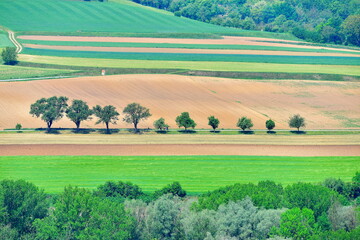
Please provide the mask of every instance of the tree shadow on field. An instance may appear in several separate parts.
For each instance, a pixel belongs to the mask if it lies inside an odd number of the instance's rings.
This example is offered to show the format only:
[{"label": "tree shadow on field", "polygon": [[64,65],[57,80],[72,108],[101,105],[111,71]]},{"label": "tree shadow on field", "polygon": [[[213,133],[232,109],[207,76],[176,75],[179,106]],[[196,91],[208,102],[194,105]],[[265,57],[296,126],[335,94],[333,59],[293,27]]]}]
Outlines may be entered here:
[{"label": "tree shadow on field", "polygon": [[165,130],[156,130],[155,132],[158,134],[166,134],[169,132]]},{"label": "tree shadow on field", "polygon": [[276,134],[276,131],[267,131],[267,134]]},{"label": "tree shadow on field", "polygon": [[77,134],[89,134],[96,131],[97,130],[91,129],[83,129],[79,128],[81,129],[74,129],[70,132]]},{"label": "tree shadow on field", "polygon": [[290,133],[295,134],[302,135],[300,134],[305,134],[308,132],[304,131],[290,131]]},{"label": "tree shadow on field", "polygon": [[178,130],[179,133],[186,134],[195,134],[198,132],[194,130]]},{"label": "tree shadow on field", "polygon": [[246,131],[238,131],[240,135],[241,134],[250,135],[254,134],[254,131],[250,130]]},{"label": "tree shadow on field", "polygon": [[100,129],[97,131],[101,134],[109,134],[107,135],[118,133],[121,131],[118,129],[108,129],[110,130],[104,129]]},{"label": "tree shadow on field", "polygon": [[219,130],[214,130],[216,131],[211,130],[210,133],[214,133],[214,134],[222,132]]},{"label": "tree shadow on field", "polygon": [[58,130],[60,129],[53,128],[52,129],[48,129],[44,132],[47,134],[51,134],[58,135],[62,133]]}]

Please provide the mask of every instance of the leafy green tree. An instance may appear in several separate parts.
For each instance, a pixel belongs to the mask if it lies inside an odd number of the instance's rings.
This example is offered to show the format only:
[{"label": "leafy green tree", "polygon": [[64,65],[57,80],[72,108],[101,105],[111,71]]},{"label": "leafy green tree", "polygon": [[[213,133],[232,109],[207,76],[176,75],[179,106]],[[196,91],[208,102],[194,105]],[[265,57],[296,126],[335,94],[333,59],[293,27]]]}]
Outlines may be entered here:
[{"label": "leafy green tree", "polygon": [[14,229],[9,226],[11,225],[4,225],[0,223],[0,239],[9,240],[17,240],[19,239],[18,232]]},{"label": "leafy green tree", "polygon": [[341,24],[342,32],[345,34],[346,38],[346,42],[359,46],[360,46],[360,15],[351,15],[346,18],[346,20]]},{"label": "leafy green tree", "polygon": [[89,107],[86,102],[85,102],[81,100],[73,100],[72,105],[67,108],[66,113],[67,117],[73,122],[76,124],[76,128],[79,129],[80,127],[81,122],[87,120],[91,119],[91,114],[92,116],[93,112]]},{"label": "leafy green tree", "polygon": [[306,125],[305,123],[305,119],[298,114],[291,116],[288,122],[289,126],[289,127],[293,128],[297,128],[298,132],[300,129],[300,127],[305,127]]},{"label": "leafy green tree", "polygon": [[121,115],[117,112],[115,107],[111,105],[108,105],[102,108],[102,107],[98,105],[93,108],[93,112],[98,119],[98,120],[96,123],[96,124],[105,123],[107,131],[108,134],[109,132],[109,123],[116,124],[117,119],[118,121],[118,116]]},{"label": "leafy green tree", "polygon": [[192,211],[188,211],[183,214],[185,216],[181,220],[182,225],[184,230],[185,239],[188,240],[202,240],[206,239],[207,235],[210,234],[211,236],[215,236],[217,229],[215,214],[216,212],[212,210],[205,210],[198,212]]},{"label": "leafy green tree", "polygon": [[33,104],[30,107],[30,112],[33,116],[40,117],[41,115],[41,119],[46,122],[48,130],[50,129],[53,123],[54,122],[62,118],[63,114],[66,110],[68,105],[67,102],[68,98],[63,96],[58,97],[54,96],[53,97],[47,98],[42,98],[38,100]]},{"label": "leafy green tree", "polygon": [[141,120],[145,120],[149,117],[151,116],[150,112],[148,108],[144,107],[137,103],[130,103],[132,104],[128,104],[124,109],[123,112],[125,115],[124,119],[123,120],[128,123],[132,123],[134,125],[135,131],[138,131],[138,124]]},{"label": "leafy green tree", "polygon": [[17,123],[15,127],[16,130],[19,131],[22,129],[22,125],[19,123]]},{"label": "leafy green tree", "polygon": [[184,112],[177,116],[176,118],[176,122],[179,128],[182,127],[186,128],[185,129],[186,132],[188,128],[195,128],[197,124],[196,124],[194,120],[190,118],[190,116],[188,112]]},{"label": "leafy green tree", "polygon": [[210,125],[213,129],[213,131],[217,130],[215,129],[218,128],[220,122],[219,119],[215,118],[214,116],[210,116],[209,118],[208,116],[208,125]]},{"label": "leafy green tree", "polygon": [[160,130],[165,130],[169,128],[169,125],[165,123],[165,119],[163,118],[161,118],[159,119],[155,121],[154,120],[153,126],[154,124],[155,129]]},{"label": "leafy green tree", "polygon": [[0,211],[2,207],[6,211],[2,221],[5,225],[9,225],[13,228],[17,230],[21,234],[25,234],[34,232],[33,222],[37,218],[45,218],[47,211],[47,206],[46,196],[43,191],[38,189],[34,184],[21,180],[13,181],[15,180],[4,180],[0,182],[1,187],[0,190],[2,192],[3,200],[2,206],[0,206]]},{"label": "leafy green tree", "polygon": [[3,50],[1,55],[4,62],[4,64],[9,65],[15,65],[17,62],[17,55],[16,48],[14,47],[7,47],[4,49]]},{"label": "leafy green tree", "polygon": [[270,131],[275,128],[275,122],[272,120],[270,119],[266,121],[266,127],[268,130],[269,131]]},{"label": "leafy green tree", "polygon": [[243,117],[239,119],[237,125],[237,127],[241,128],[244,132],[247,129],[251,129],[252,126],[253,128],[253,124],[251,119],[246,117]]},{"label": "leafy green tree", "polygon": [[134,220],[125,210],[122,204],[93,196],[90,191],[83,189],[69,186],[65,188],[64,192],[58,198],[48,217],[41,220],[37,220],[35,224],[37,232],[37,239],[55,239],[101,239],[118,240],[133,239],[134,225]]},{"label": "leafy green tree", "polygon": [[291,238],[295,240],[299,240],[308,239],[316,233],[316,229],[317,227],[315,221],[314,215],[312,210],[305,208],[302,209],[298,208],[294,208],[288,210],[281,215],[280,226],[278,229],[277,235]]}]

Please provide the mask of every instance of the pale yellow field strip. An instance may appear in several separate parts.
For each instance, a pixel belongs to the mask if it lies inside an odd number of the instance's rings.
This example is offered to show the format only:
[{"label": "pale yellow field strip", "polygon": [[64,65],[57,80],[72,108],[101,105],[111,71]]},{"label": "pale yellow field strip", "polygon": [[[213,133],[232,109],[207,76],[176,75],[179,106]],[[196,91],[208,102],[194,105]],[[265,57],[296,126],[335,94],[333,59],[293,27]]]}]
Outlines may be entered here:
[{"label": "pale yellow field strip", "polygon": [[169,135],[139,135],[131,134],[127,135],[117,134],[108,135],[96,134],[57,134],[59,135],[40,133],[21,133],[17,134],[0,134],[0,145],[17,144],[235,144],[268,145],[356,145],[360,147],[360,135],[310,135],[312,136],[300,135],[283,136],[263,135],[193,135],[189,134]]},{"label": "pale yellow field strip", "polygon": [[29,44],[24,44],[24,46],[28,48],[39,49],[64,50],[69,51],[82,51],[105,52],[125,52],[148,53],[176,53],[199,54],[209,54],[244,55],[265,55],[288,56],[325,56],[348,57],[360,57],[360,55],[349,54],[343,53],[328,53],[306,52],[279,51],[252,50],[240,50],[218,49],[195,49],[173,48],[157,48],[135,47],[104,47],[82,46],[55,46],[51,45]]}]

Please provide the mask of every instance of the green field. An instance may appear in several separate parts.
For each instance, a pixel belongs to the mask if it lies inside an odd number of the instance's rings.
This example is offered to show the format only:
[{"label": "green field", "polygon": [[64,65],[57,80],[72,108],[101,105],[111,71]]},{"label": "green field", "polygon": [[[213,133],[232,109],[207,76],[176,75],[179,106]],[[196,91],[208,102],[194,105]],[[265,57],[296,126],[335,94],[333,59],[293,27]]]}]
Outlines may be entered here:
[{"label": "green field", "polygon": [[136,68],[159,69],[188,69],[193,70],[216,71],[241,72],[268,72],[277,73],[281,72],[288,73],[314,73],[337,74],[360,76],[360,69],[358,66],[350,65],[339,65],[335,67],[331,65],[292,64],[257,63],[239,62],[191,61],[167,61],[145,60],[134,60],[112,59],[80,58],[61,57],[49,56],[35,56],[25,55],[21,54],[20,57],[20,61],[42,63],[47,64],[66,65],[79,66],[96,67],[119,68]]},{"label": "green field", "polygon": [[54,69],[38,68],[24,67],[0,65],[0,80],[14,79],[31,78],[45,77],[54,76],[65,75],[72,74],[79,71],[69,70]]},{"label": "green field", "polygon": [[173,48],[196,49],[219,49],[242,50],[254,50],[277,51],[305,52],[333,53],[347,53],[360,55],[360,52],[343,51],[339,50],[320,49],[304,48],[286,47],[268,46],[246,45],[237,45],[215,44],[182,44],[160,43],[148,43],[114,42],[87,42],[65,41],[53,41],[31,40],[20,40],[21,43],[45,45],[56,46],[82,46],[105,47],[124,47],[159,48]]},{"label": "green field", "polygon": [[146,191],[152,191],[174,181],[179,181],[189,193],[201,193],[238,182],[242,183],[255,182],[263,180],[272,180],[286,185],[300,181],[317,183],[329,177],[340,178],[348,182],[356,171],[360,171],[360,157],[272,157],[250,156],[138,156],[134,157],[114,156],[20,156],[8,157],[0,157],[0,178],[23,179],[30,181],[51,193],[60,192],[64,186],[71,184],[92,189],[108,180],[115,180],[130,181],[140,186]]},{"label": "green field", "polygon": [[[1,24],[16,32],[20,31],[35,32],[61,33],[65,35],[68,33],[78,33],[92,35],[98,35],[100,32],[105,33],[146,33],[163,34],[184,33],[186,34],[213,33],[246,35],[249,32],[249,35],[253,35],[254,31],[246,31],[232,28],[228,28],[200,22],[181,17],[177,17],[167,12],[141,6],[125,0],[119,0],[101,3],[99,2],[69,1],[39,0],[0,0],[0,20]],[[256,32],[256,34],[271,37],[296,38],[286,34],[260,33]]]}]

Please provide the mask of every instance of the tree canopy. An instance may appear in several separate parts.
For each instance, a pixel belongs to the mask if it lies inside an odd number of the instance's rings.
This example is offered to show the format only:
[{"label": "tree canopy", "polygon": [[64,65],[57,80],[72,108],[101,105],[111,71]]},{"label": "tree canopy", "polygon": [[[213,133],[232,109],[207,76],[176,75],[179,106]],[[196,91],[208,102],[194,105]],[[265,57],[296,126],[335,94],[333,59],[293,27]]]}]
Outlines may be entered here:
[{"label": "tree canopy", "polygon": [[237,125],[237,127],[241,128],[244,132],[247,129],[251,129],[249,128],[253,127],[253,124],[251,119],[246,117],[243,117],[239,119]]},{"label": "tree canopy", "polygon": [[293,128],[297,128],[298,132],[299,131],[301,127],[305,127],[306,126],[305,121],[305,119],[298,114],[291,116],[288,122],[289,126],[289,127]]},{"label": "tree canopy", "polygon": [[158,120],[154,121],[153,126],[154,124],[155,129],[160,130],[165,130],[169,128],[169,125],[165,123],[165,119],[163,118],[159,118]]},{"label": "tree canopy", "polygon": [[182,127],[186,128],[185,129],[186,132],[188,128],[195,128],[197,124],[196,124],[194,120],[190,118],[190,116],[188,112],[184,112],[177,116],[176,118],[176,122],[179,128]]},{"label": "tree canopy", "polygon": [[7,47],[4,49],[3,50],[1,55],[4,62],[4,64],[9,65],[15,65],[17,62],[17,55],[16,48],[14,47]]},{"label": "tree canopy", "polygon": [[215,129],[218,128],[220,122],[219,119],[215,118],[214,116],[210,116],[209,118],[208,116],[208,125],[210,125],[213,129],[213,131],[217,130]]},{"label": "tree canopy", "polygon": [[54,96],[53,97],[47,98],[42,98],[38,100],[33,104],[30,107],[30,112],[33,116],[40,117],[41,115],[41,119],[47,123],[47,128],[50,129],[53,123],[54,122],[62,118],[63,114],[66,110],[68,105],[67,102],[68,98],[63,96],[58,97]]},{"label": "tree canopy", "polygon": [[275,128],[275,122],[272,120],[270,119],[266,121],[266,128],[270,131]]},{"label": "tree canopy", "polygon": [[134,125],[135,131],[138,131],[138,125],[141,120],[145,120],[149,117],[151,116],[150,112],[148,108],[144,107],[137,103],[130,103],[132,104],[128,104],[124,109],[123,112],[125,115],[123,119],[124,121],[128,123],[132,123]]},{"label": "tree canopy", "polygon": [[80,127],[81,122],[87,120],[91,119],[90,117],[93,113],[93,112],[89,107],[86,102],[85,102],[81,100],[73,100],[72,105],[67,108],[66,113],[67,117],[76,124],[76,128],[79,129]]},{"label": "tree canopy", "polygon": [[102,107],[98,105],[93,108],[93,111],[96,117],[98,117],[98,122],[97,120],[96,124],[105,123],[108,134],[109,132],[109,123],[116,124],[117,119],[118,121],[118,116],[121,115],[117,112],[115,107],[111,105],[108,105],[102,108]]}]

